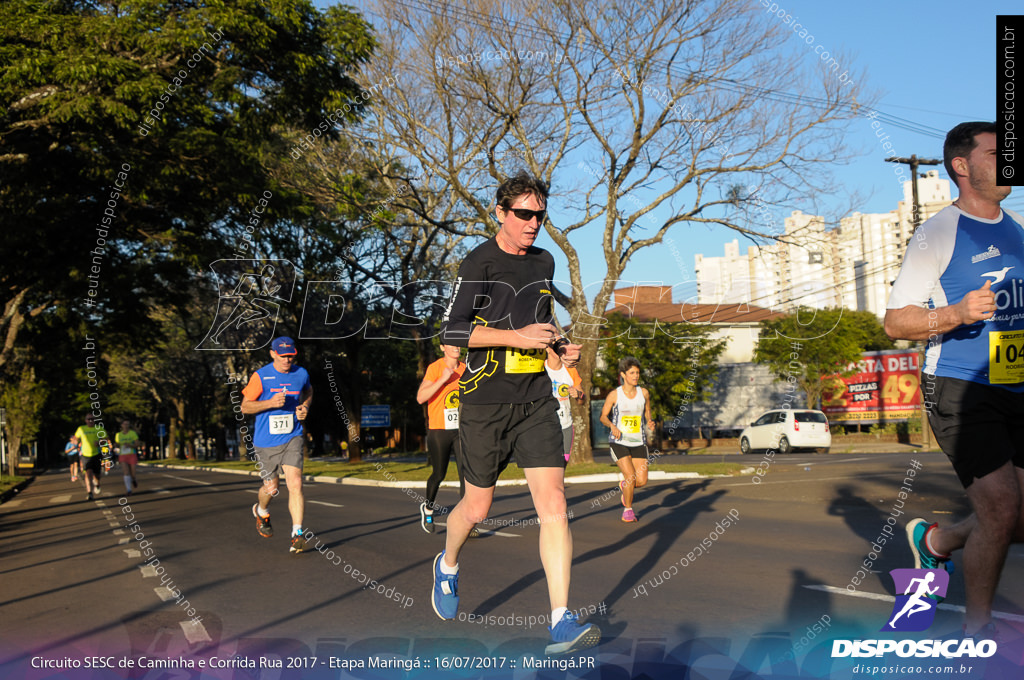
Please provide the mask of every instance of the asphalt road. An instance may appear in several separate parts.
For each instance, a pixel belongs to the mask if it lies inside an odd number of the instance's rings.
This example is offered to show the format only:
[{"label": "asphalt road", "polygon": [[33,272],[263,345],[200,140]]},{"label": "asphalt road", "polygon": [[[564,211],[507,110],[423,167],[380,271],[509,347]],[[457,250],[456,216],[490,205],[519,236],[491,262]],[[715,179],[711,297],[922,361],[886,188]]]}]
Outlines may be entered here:
[{"label": "asphalt road", "polygon": [[[540,658],[547,638],[545,624],[533,622],[549,613],[529,495],[525,486],[500,487],[484,536],[468,543],[461,560],[460,621],[439,621],[429,602],[432,558],[443,548],[443,527],[430,536],[418,527],[418,500],[401,489],[307,483],[306,523],[325,552],[288,553],[289,522],[283,497],[272,504],[276,536],[259,538],[251,512],[257,480],[218,472],[144,469],[136,495],[119,500],[120,477],[105,478],[102,498],[86,502],[80,485],[55,472],[41,476],[15,500],[0,506],[0,677],[156,678],[535,677],[528,658]],[[615,485],[568,485],[575,548],[570,605],[603,629],[602,646],[582,656],[583,670],[567,670],[568,677],[678,677],[685,664],[692,678],[732,677],[737,664],[779,678],[803,665],[804,677],[841,677],[834,671],[810,668],[814,647],[827,637],[874,638],[892,610],[890,569],[914,566],[902,532],[908,517],[922,516],[946,523],[967,515],[966,500],[944,456],[930,453],[851,455],[798,454],[769,460],[757,455],[733,458],[762,467],[762,475],[650,483],[633,504],[641,521],[624,525]],[[1024,547],[1012,547],[995,606],[1005,624],[1024,630]],[[292,663],[296,668],[171,669],[139,667],[140,659],[180,659],[253,659],[255,663]],[[928,633],[936,637],[959,630],[964,594],[958,559],[945,606]],[[82,662],[92,656],[131,660],[135,668],[97,671],[32,669],[32,665]],[[409,671],[330,668],[359,659],[416,659],[432,665]],[[906,502],[897,498],[913,460],[918,463]],[[893,538],[873,549],[893,513],[898,514]],[[505,658],[500,672],[485,669],[482,659]],[[458,494],[443,488],[437,501],[454,505]],[[476,664],[475,670],[437,669],[443,664]],[[873,565],[853,584],[865,558]]]}]

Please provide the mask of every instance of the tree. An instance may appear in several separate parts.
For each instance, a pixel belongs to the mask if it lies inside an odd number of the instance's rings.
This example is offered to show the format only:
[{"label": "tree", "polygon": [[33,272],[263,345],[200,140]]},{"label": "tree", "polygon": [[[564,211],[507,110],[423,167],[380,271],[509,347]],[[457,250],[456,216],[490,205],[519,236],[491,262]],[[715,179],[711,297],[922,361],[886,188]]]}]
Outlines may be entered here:
[{"label": "tree", "polygon": [[[810,195],[827,183],[825,166],[846,155],[840,131],[856,114],[845,102],[856,100],[858,89],[823,69],[815,82],[804,53],[785,53],[790,35],[784,26],[748,3],[731,0],[698,3],[672,0],[641,4],[616,0],[504,3],[476,0],[440,4],[378,0],[373,5],[381,48],[364,73],[369,82],[398,82],[371,104],[369,119],[355,130],[384,154],[400,160],[442,197],[445,228],[472,236],[490,236],[493,187],[519,165],[554,184],[551,211],[560,217],[545,221],[546,232],[568,259],[569,269],[559,302],[569,310],[576,340],[585,345],[579,371],[587,382],[593,372],[604,314],[629,260],[641,249],[660,244],[669,232],[687,225],[719,224],[753,235],[759,231],[732,218],[746,204],[780,202]],[[603,243],[605,278],[591,286],[582,280],[579,246],[588,241]],[[584,421],[574,456],[589,458],[589,421]],[[434,216],[404,194],[395,203],[428,219]]]},{"label": "tree", "polygon": [[70,304],[94,324],[138,316],[142,299],[165,299],[176,288],[168,282],[190,278],[216,251],[228,256],[223,244],[236,242],[238,214],[266,190],[276,193],[258,155],[290,126],[331,136],[363,107],[349,104],[360,92],[350,73],[369,56],[374,44],[367,25],[356,13],[338,6],[319,13],[308,0],[244,0],[232,3],[143,0],[127,4],[106,0],[41,3],[27,0],[0,3],[0,187],[0,219],[8,253],[0,278],[4,314],[0,324],[0,370],[5,365],[26,322],[63,303]]},{"label": "tree", "polygon": [[602,332],[607,336],[600,343],[600,356],[605,366],[595,373],[594,384],[609,391],[619,385],[618,362],[631,355],[641,363],[641,386],[648,388],[651,397],[652,417],[659,422],[673,421],[670,432],[675,432],[676,423],[694,402],[706,400],[710,395],[717,372],[716,362],[726,346],[726,341],[710,339],[711,327],[679,323],[653,324],[636,320],[613,312]]},{"label": "tree", "polygon": [[1,385],[0,404],[5,408],[7,439],[9,443],[7,474],[14,475],[22,443],[34,441],[38,433],[42,419],[42,408],[48,393],[47,387],[36,381],[34,370],[30,367],[23,367],[19,373],[17,382],[8,382]]},{"label": "tree", "polygon": [[807,408],[818,408],[829,377],[851,375],[850,365],[859,361],[862,351],[888,349],[894,345],[886,336],[876,316],[866,311],[855,312],[838,308],[819,310],[802,308],[796,313],[782,318],[761,322],[760,337],[755,348],[754,361],[768,365],[778,379],[791,382],[807,394]]}]

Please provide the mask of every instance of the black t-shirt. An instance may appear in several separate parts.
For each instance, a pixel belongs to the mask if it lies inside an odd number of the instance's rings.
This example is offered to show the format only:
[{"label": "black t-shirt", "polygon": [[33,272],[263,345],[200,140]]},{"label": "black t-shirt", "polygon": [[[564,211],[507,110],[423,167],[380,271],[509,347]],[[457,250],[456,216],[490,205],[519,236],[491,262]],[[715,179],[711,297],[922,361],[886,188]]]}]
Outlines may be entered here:
[{"label": "black t-shirt", "polygon": [[[450,302],[442,319],[441,338],[445,344],[467,347],[474,325],[480,325],[504,330],[519,329],[535,323],[550,323],[552,319],[552,278],[554,274],[554,260],[549,252],[532,246],[525,255],[514,255],[502,251],[493,237],[474,249],[461,264]],[[460,398],[464,403],[489,404],[530,402],[551,395],[551,383],[544,368],[546,350],[524,350],[508,347],[470,348],[466,363],[466,370],[460,381]]]}]

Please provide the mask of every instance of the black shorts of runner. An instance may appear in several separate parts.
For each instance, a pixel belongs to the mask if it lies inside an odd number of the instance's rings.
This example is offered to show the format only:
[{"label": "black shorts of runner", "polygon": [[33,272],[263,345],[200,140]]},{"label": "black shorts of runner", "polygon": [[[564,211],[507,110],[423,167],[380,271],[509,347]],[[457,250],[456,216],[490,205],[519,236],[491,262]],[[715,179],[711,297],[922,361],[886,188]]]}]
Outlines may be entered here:
[{"label": "black shorts of runner", "polygon": [[98,455],[92,456],[81,456],[81,466],[83,471],[91,471],[98,476],[102,473],[102,456]]},{"label": "black shorts of runner", "polygon": [[551,395],[530,403],[518,404],[461,404],[460,411],[461,460],[465,465],[465,479],[467,483],[483,488],[492,488],[513,457],[520,468],[552,467],[564,468],[566,463],[563,452],[562,433],[557,414],[558,403]]},{"label": "black shorts of runner", "polygon": [[618,462],[619,459],[624,457],[645,458],[648,456],[648,449],[645,445],[635,446],[626,446],[611,441],[610,446],[610,452],[614,462]]},{"label": "black shorts of runner", "polygon": [[922,389],[930,424],[940,447],[950,460],[963,487],[968,488],[975,479],[984,477],[1011,461],[1017,468],[1024,468],[1024,394],[998,387],[958,379],[925,374]]}]

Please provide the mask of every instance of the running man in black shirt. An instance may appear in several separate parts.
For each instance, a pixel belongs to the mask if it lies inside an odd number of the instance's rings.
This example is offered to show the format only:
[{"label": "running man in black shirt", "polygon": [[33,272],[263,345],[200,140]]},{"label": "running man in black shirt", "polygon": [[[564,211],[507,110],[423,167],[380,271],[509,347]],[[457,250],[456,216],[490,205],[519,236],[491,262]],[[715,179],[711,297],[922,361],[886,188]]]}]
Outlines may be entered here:
[{"label": "running man in black shirt", "polygon": [[472,251],[462,263],[442,324],[442,343],[469,347],[465,371],[460,381],[460,434],[465,472],[465,495],[452,511],[447,522],[446,549],[435,558],[432,605],[441,619],[455,619],[458,609],[458,555],[473,527],[488,516],[497,479],[512,457],[524,471],[540,524],[540,553],[552,609],[551,642],[544,651],[549,654],[571,653],[598,644],[601,631],[592,624],[580,625],[567,607],[573,544],[566,514],[562,436],[551,384],[544,368],[547,347],[554,347],[569,366],[578,361],[580,347],[558,337],[552,314],[554,260],[547,251],[532,246],[544,222],[548,188],[545,182],[521,172],[498,187],[495,212],[501,227],[497,235]]}]

